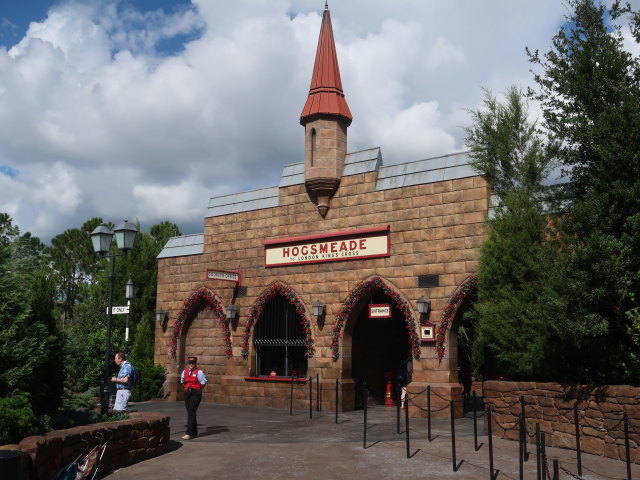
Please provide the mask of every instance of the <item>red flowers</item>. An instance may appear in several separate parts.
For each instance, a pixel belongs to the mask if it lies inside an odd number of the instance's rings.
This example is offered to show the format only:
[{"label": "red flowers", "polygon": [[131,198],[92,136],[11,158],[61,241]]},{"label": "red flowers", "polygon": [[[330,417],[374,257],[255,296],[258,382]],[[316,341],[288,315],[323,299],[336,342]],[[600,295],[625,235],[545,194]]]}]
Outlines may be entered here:
[{"label": "red flowers", "polygon": [[469,293],[477,284],[477,276],[471,276],[461,284],[450,298],[442,313],[441,320],[436,339],[436,352],[440,362],[444,356],[446,347],[445,346],[446,332],[453,313],[456,307]]},{"label": "red flowers", "polygon": [[398,308],[404,316],[409,337],[412,354],[415,359],[420,359],[420,344],[419,339],[416,333],[416,323],[411,310],[408,304],[400,295],[385,284],[381,277],[376,276],[359,284],[348,296],[336,318],[336,322],[332,330],[332,340],[331,344],[333,361],[337,361],[339,357],[339,340],[344,323],[350,315],[351,309],[358,301],[364,293],[376,289],[382,289],[384,293],[394,300]]},{"label": "red flowers", "polygon": [[295,307],[296,312],[301,319],[300,321],[306,338],[305,341],[307,349],[305,354],[308,358],[312,358],[315,353],[315,349],[311,335],[311,325],[306,315],[306,311],[304,307],[293,290],[280,282],[276,282],[260,295],[252,307],[248,316],[242,341],[242,357],[247,358],[249,354],[249,341],[252,329],[256,320],[260,315],[265,306],[275,295],[280,294],[284,296],[287,301]]},{"label": "red flowers", "polygon": [[169,347],[168,352],[170,358],[175,358],[177,349],[177,342],[180,336],[181,330],[185,320],[198,300],[203,299],[208,305],[218,318],[224,334],[225,342],[225,353],[229,359],[232,354],[232,347],[231,334],[226,321],[224,311],[221,303],[213,293],[205,287],[202,287],[196,291],[185,301],[183,306],[179,312],[177,317]]}]

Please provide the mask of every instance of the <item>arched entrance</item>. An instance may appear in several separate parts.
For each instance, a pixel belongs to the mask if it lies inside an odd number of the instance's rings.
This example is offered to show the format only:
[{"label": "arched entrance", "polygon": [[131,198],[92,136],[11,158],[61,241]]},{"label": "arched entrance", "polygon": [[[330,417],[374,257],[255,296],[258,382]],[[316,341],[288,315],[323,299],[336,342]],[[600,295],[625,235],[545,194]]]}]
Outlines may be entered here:
[{"label": "arched entrance", "polygon": [[[352,371],[357,387],[365,381],[372,400],[383,403],[387,387],[387,378],[389,374],[395,375],[396,371],[412,350],[404,316],[390,297],[381,290],[374,291],[360,309],[355,320],[352,335]],[[371,305],[390,305],[390,317],[369,317],[369,307]],[[361,406],[357,395],[356,408]]]}]

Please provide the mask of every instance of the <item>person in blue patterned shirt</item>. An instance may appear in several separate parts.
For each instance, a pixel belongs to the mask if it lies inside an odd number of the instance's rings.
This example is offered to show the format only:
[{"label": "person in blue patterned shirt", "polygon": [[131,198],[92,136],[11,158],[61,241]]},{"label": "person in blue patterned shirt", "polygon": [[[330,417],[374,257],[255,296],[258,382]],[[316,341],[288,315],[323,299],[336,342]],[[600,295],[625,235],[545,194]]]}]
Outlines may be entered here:
[{"label": "person in blue patterned shirt", "polygon": [[132,372],[133,368],[130,362],[126,361],[126,354],[119,352],[114,355],[114,361],[120,368],[118,375],[111,378],[111,382],[115,383],[117,391],[113,411],[119,413],[128,411],[128,403],[131,393],[132,381]]}]

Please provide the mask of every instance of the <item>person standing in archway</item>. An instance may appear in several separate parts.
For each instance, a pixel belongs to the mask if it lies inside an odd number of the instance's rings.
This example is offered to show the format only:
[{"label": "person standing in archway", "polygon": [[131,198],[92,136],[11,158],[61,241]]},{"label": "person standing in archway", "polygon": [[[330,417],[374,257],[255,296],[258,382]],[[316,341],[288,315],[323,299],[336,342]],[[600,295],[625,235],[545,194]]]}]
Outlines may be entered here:
[{"label": "person standing in archway", "polygon": [[188,362],[189,368],[184,370],[181,375],[181,382],[184,386],[184,397],[187,414],[187,429],[185,434],[181,439],[188,440],[197,437],[198,433],[197,428],[197,420],[196,413],[202,398],[202,391],[207,382],[204,372],[197,368],[197,357],[188,357]]},{"label": "person standing in archway", "polygon": [[405,408],[406,399],[407,393],[407,386],[412,382],[413,363],[411,354],[408,354],[405,358],[400,366],[397,371],[396,375],[396,379],[401,389],[401,408]]}]

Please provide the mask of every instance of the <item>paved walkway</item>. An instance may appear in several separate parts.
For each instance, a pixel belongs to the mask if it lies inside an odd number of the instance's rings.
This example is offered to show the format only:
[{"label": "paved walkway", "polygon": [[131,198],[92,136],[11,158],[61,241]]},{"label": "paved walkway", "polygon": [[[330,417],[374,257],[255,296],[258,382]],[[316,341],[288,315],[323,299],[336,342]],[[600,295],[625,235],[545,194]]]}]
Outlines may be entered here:
[{"label": "paved walkway", "polygon": [[[162,412],[171,416],[170,451],[162,456],[115,471],[106,476],[109,480],[182,479],[274,479],[337,480],[350,478],[399,479],[452,479],[463,480],[490,479],[487,436],[479,436],[480,450],[474,452],[473,423],[469,417],[456,421],[456,456],[459,470],[453,472],[450,424],[449,420],[433,420],[431,442],[427,441],[426,419],[410,419],[410,458],[407,457],[404,428],[401,423],[401,435],[397,434],[396,409],[381,407],[369,408],[366,450],[363,446],[363,411],[348,412],[339,415],[338,425],[332,412],[313,412],[314,418],[309,419],[309,411],[294,411],[292,416],[285,410],[256,407],[243,407],[202,403],[198,411],[199,437],[187,442],[180,438],[185,432],[186,411],[182,402],[144,402],[130,405],[133,410]],[[626,463],[605,458],[582,454],[583,479],[627,479]],[[494,468],[499,471],[495,479],[518,479],[518,443],[494,438]],[[575,452],[548,447],[549,469],[552,474],[552,459],[557,458],[564,469],[576,474]],[[536,479],[536,454],[529,445],[530,459],[525,464],[525,479]],[[640,479],[640,466],[632,464],[632,478]],[[571,475],[561,470],[560,479],[571,479]]]}]

